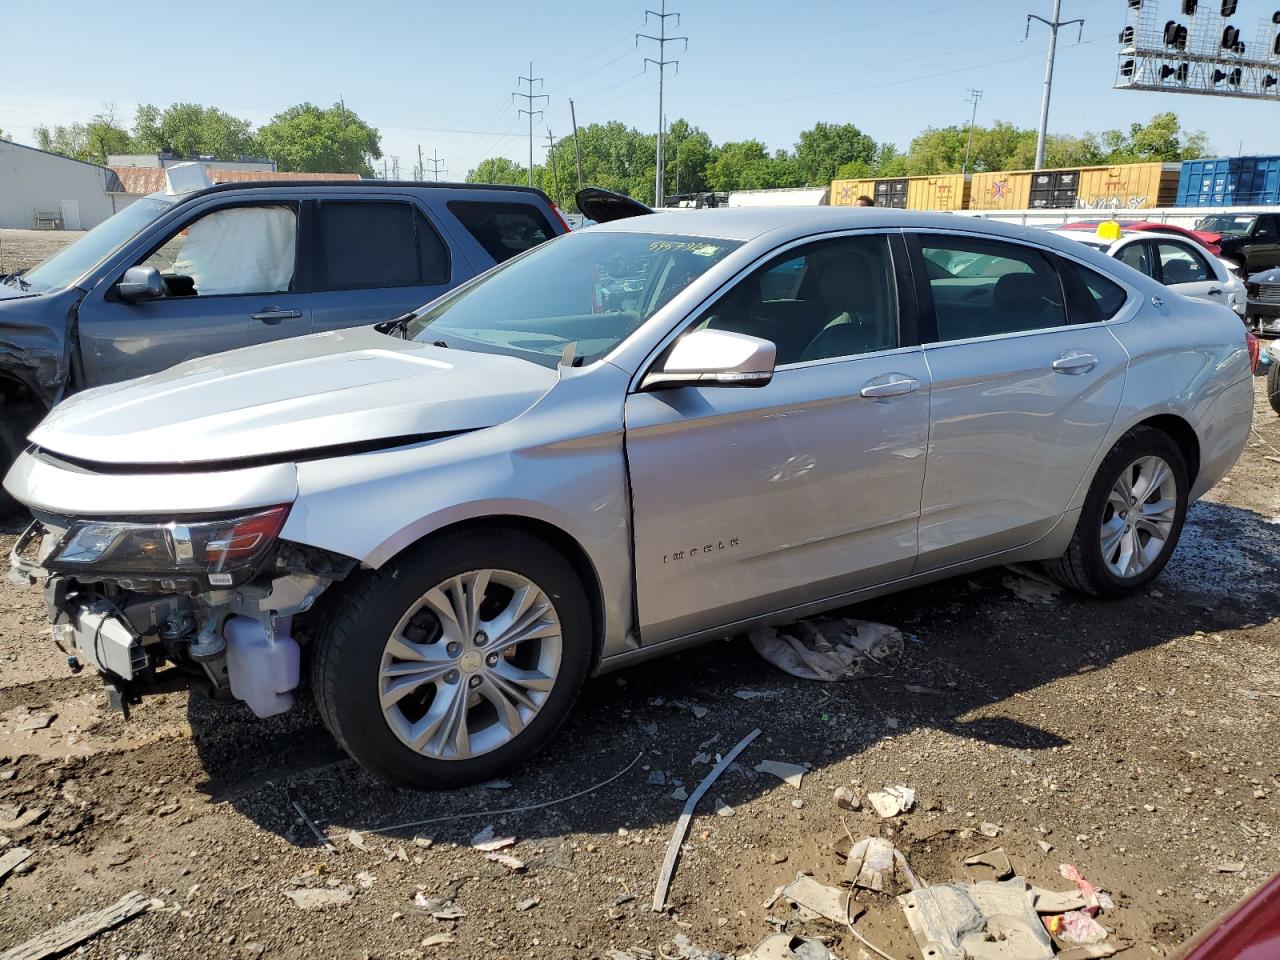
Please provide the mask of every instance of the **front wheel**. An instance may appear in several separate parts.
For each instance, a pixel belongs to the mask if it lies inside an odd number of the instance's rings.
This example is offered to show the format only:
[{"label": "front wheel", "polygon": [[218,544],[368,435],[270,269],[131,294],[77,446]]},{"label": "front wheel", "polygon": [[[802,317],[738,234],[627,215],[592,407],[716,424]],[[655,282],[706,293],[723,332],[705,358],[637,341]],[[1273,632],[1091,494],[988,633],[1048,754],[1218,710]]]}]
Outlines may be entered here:
[{"label": "front wheel", "polygon": [[1085,500],[1072,541],[1063,556],[1045,565],[1048,573],[1069,588],[1101,598],[1115,598],[1132,594],[1156,578],[1168,561],[1178,541],[1187,510],[1189,486],[1186,464],[1179,446],[1166,434],[1153,428],[1139,427],[1123,437],[1103,460]]},{"label": "front wheel", "polygon": [[1280,415],[1280,361],[1273,357],[1271,362],[1267,366],[1267,375],[1266,384],[1267,394],[1271,407],[1276,413]]},{"label": "front wheel", "polygon": [[357,582],[319,638],[311,666],[320,713],[340,744],[365,768],[388,782],[419,788],[453,787],[490,779],[528,758],[548,742],[568,715],[587,676],[593,646],[590,611],[581,582],[566,559],[546,543],[525,533],[487,531],[445,536]]}]

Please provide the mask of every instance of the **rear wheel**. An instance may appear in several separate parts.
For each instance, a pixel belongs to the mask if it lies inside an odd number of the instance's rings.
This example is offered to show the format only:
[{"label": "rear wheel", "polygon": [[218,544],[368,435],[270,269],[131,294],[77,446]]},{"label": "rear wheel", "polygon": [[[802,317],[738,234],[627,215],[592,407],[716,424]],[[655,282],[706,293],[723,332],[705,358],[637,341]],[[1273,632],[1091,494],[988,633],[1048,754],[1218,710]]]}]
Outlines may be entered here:
[{"label": "rear wheel", "polygon": [[321,714],[340,744],[364,767],[387,781],[419,788],[450,787],[490,779],[532,755],[545,745],[568,715],[587,674],[592,650],[591,617],[583,588],[570,564],[549,545],[527,534],[484,531],[447,536],[365,578],[351,592],[319,638],[313,660],[313,683]]},{"label": "rear wheel", "polygon": [[1267,394],[1271,407],[1276,413],[1280,415],[1280,361],[1274,358],[1267,366],[1267,378],[1266,382]]},{"label": "rear wheel", "polygon": [[1185,519],[1189,488],[1185,459],[1178,445],[1166,434],[1153,428],[1139,427],[1121,439],[1103,461],[1086,498],[1071,544],[1063,556],[1045,565],[1048,572],[1067,587],[1098,597],[1115,598],[1136,592],[1160,574],[1176,546]]}]

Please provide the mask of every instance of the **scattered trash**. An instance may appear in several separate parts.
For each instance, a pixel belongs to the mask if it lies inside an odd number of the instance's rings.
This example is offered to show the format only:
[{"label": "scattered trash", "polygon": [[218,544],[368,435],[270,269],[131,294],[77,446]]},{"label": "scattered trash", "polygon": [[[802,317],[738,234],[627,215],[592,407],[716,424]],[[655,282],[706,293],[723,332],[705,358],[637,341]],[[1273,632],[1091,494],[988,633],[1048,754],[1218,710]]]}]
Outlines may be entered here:
[{"label": "scattered trash", "polygon": [[779,889],[775,897],[779,895],[790,901],[798,909],[801,920],[810,920],[820,917],[842,924],[852,918],[849,913],[850,909],[862,910],[857,904],[852,904],[844,891],[820,883],[807,874],[799,873],[793,881]]},{"label": "scattered trash", "polygon": [[1038,840],[1037,844],[1042,851],[1047,854],[1054,849],[1054,845],[1043,840]]},{"label": "scattered trash", "polygon": [[1000,834],[1001,830],[1000,826],[994,823],[988,822],[984,822],[979,826],[979,831],[984,837],[991,838],[995,838]]},{"label": "scattered trash", "polygon": [[420,946],[426,948],[453,944],[456,940],[452,934],[444,933],[437,933],[426,938],[421,942]]},{"label": "scattered trash", "polygon": [[362,889],[368,889],[372,887],[376,881],[376,877],[372,874],[368,872],[362,871],[355,875],[356,880]]},{"label": "scattered trash", "polygon": [[1086,905],[1082,894],[1078,891],[1053,891],[1032,886],[1033,907],[1038,914],[1046,915],[1061,914],[1069,911],[1084,909]]},{"label": "scattered trash", "polygon": [[705,951],[695,946],[685,934],[677,932],[672,941],[673,950],[669,950],[664,947],[660,952],[664,960],[732,960],[717,951]]},{"label": "scattered trash", "polygon": [[1243,872],[1246,866],[1243,861],[1238,861],[1234,862],[1225,862],[1218,864],[1217,868],[1218,872],[1223,873],[1237,874]]},{"label": "scattered trash", "polygon": [[283,892],[299,909],[306,911],[320,911],[349,904],[354,899],[354,888],[348,885],[326,888],[307,888]]},{"label": "scattered trash", "polygon": [[7,874],[24,864],[32,854],[32,851],[24,847],[15,847],[0,856],[0,883],[2,883]]},{"label": "scattered trash", "polygon": [[773,698],[779,695],[777,691],[757,691],[744,689],[735,691],[734,697],[749,701],[753,699],[762,698]]},{"label": "scattered trash", "polygon": [[491,824],[474,836],[471,841],[471,846],[475,849],[485,852],[496,851],[515,844],[517,839],[513,836],[501,837],[495,836],[495,830]]},{"label": "scattered trash", "polygon": [[541,903],[540,897],[535,895],[521,901],[516,904],[517,911],[525,912],[532,909]]},{"label": "scattered trash", "polygon": [[915,789],[900,785],[885,788],[881,791],[870,792],[864,797],[882,819],[887,819],[912,810],[915,802]]},{"label": "scattered trash", "polygon": [[1114,904],[1106,893],[1097,889],[1083,877],[1075,866],[1070,864],[1061,864],[1059,870],[1061,877],[1076,883],[1085,901],[1085,909],[1094,915],[1099,909],[1108,910],[1114,910]]},{"label": "scattered trash", "polygon": [[1053,925],[1059,928],[1052,931],[1066,942],[1074,944],[1093,944],[1100,943],[1108,937],[1108,931],[1103,927],[1088,913],[1082,910],[1074,910],[1053,918],[1061,922]]},{"label": "scattered trash", "polygon": [[1013,876],[1014,870],[1007,854],[1003,847],[998,847],[987,852],[971,856],[964,860],[964,866],[986,865],[995,870],[996,880],[1004,880]]},{"label": "scattered trash", "polygon": [[721,798],[717,797],[714,802],[714,811],[717,816],[724,817],[733,817],[736,811]]},{"label": "scattered trash", "polygon": [[445,921],[456,920],[466,916],[466,911],[457,906],[452,899],[441,897],[429,897],[420,891],[415,894],[414,901],[415,906],[429,913],[435,919]]},{"label": "scattered trash", "polygon": [[842,786],[836,788],[833,795],[835,804],[839,808],[851,811],[857,811],[861,809],[862,805],[862,797],[849,787]]},{"label": "scattered trash", "polygon": [[430,848],[434,842],[432,838],[421,834],[418,834],[413,837],[411,842],[416,846],[423,849]]},{"label": "scattered trash", "polygon": [[1017,574],[1010,574],[1003,578],[1003,585],[1014,593],[1017,598],[1026,602],[1039,605],[1050,605],[1056,603],[1062,588],[1046,581]]},{"label": "scattered trash", "polygon": [[895,848],[889,841],[878,837],[867,837],[852,845],[846,861],[842,882],[857,887],[884,892],[893,878]]},{"label": "scattered trash", "polygon": [[1031,904],[1031,895],[1026,879],[1016,877],[1006,881],[985,881],[974,884],[937,884],[902,895],[898,899],[922,954],[934,960],[1053,960],[1053,945]]},{"label": "scattered trash", "polygon": [[804,621],[779,628],[763,627],[750,632],[749,639],[755,649],[764,659],[790,675],[805,679],[831,682],[882,675],[890,670],[902,655],[904,644],[902,632],[893,627],[883,624],[847,619],[828,618],[815,621]]},{"label": "scattered trash", "polygon": [[354,847],[363,851],[369,852],[363,834],[357,831],[352,831],[346,835],[347,841]]},{"label": "scattered trash", "polygon": [[757,727],[744,737],[710,772],[689,797],[678,820],[668,845],[653,898],[652,909],[659,912],[665,910],[667,894],[681,846],[687,833],[694,809],[701,798],[712,784],[736,758],[761,732]]},{"label": "scattered trash", "polygon": [[804,775],[807,771],[804,766],[780,761],[766,759],[757,764],[753,769],[757,772],[772,774],[785,782],[797,790],[801,788],[801,782]]},{"label": "scattered trash", "polygon": [[510,855],[494,852],[485,852],[486,859],[500,864],[515,872],[519,872],[524,870],[526,865],[522,860]]},{"label": "scattered trash", "polygon": [[830,951],[820,940],[794,936],[787,933],[775,933],[768,936],[754,947],[749,956],[749,960],[809,960],[832,960],[833,956]]},{"label": "scattered trash", "polygon": [[152,901],[138,891],[132,891],[110,906],[97,911],[88,912],[63,923],[0,954],[6,960],[39,960],[63,953],[90,939],[131,919],[148,908]]}]

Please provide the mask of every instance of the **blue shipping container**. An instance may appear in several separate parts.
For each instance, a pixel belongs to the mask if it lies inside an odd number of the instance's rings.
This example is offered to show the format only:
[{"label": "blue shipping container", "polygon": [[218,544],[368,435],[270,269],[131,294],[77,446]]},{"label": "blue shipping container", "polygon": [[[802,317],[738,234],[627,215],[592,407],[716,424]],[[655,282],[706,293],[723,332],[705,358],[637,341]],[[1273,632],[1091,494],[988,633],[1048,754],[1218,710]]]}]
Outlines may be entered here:
[{"label": "blue shipping container", "polygon": [[1184,161],[1178,182],[1177,206],[1280,205],[1280,156],[1263,157],[1239,157]]}]

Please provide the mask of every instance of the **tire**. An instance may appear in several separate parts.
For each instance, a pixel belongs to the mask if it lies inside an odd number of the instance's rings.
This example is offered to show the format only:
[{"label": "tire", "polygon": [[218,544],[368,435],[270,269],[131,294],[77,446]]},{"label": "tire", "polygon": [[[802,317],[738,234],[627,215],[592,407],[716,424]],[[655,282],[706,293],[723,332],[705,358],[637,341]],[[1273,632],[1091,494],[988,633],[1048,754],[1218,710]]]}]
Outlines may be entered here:
[{"label": "tire", "polygon": [[[451,788],[491,779],[529,758],[547,744],[568,716],[587,677],[593,650],[592,619],[584,588],[569,561],[543,541],[523,532],[485,530],[446,535],[352,582],[320,626],[311,663],[312,686],[321,717],[340,745],[365,769],[389,783],[415,788]],[[453,627],[423,604],[429,594],[437,604],[466,595],[460,586],[477,578],[479,570],[490,573],[474,627]],[[532,622],[536,626],[485,637],[485,630],[513,615],[513,626]],[[464,741],[458,737],[449,704],[463,704]],[[439,728],[418,749],[410,744],[435,723]],[[522,615],[518,597],[527,584],[532,605]],[[515,675],[534,678],[528,688],[510,682]],[[534,634],[508,645],[501,638]],[[473,634],[465,644],[458,634],[464,629]],[[514,686],[525,699],[505,695]],[[505,724],[499,702],[507,704]],[[412,691],[395,699],[403,687]]]},{"label": "tire", "polygon": [[19,512],[21,506],[3,487],[3,480],[13,463],[26,445],[26,435],[39,418],[35,409],[29,406],[11,406],[0,403],[0,517],[6,517]]},{"label": "tire", "polygon": [[[1185,519],[1188,503],[1189,483],[1185,459],[1176,442],[1164,432],[1148,427],[1139,427],[1122,437],[1102,462],[1087,496],[1070,545],[1061,557],[1044,565],[1047,573],[1068,588],[1094,597],[1111,599],[1130,595],[1142,589],[1159,575],[1176,547]],[[1143,566],[1120,576],[1104,556],[1103,525],[1124,528],[1127,511],[1118,512],[1112,495],[1126,470],[1133,486],[1143,483],[1143,473],[1133,480],[1136,466],[1151,458],[1159,459],[1168,469],[1173,496],[1164,484],[1151,497],[1161,496],[1157,501],[1144,500],[1136,505],[1150,509],[1167,499],[1172,499],[1172,508],[1158,515],[1151,511],[1150,516],[1167,516],[1168,520],[1159,524],[1163,532],[1163,545],[1153,549],[1152,542],[1159,543],[1149,532],[1158,525],[1151,520],[1133,532],[1141,551],[1130,550],[1129,555],[1137,554]],[[1117,541],[1116,566],[1123,566],[1125,542],[1123,536]]]},{"label": "tire", "polygon": [[1280,361],[1273,358],[1271,363],[1267,365],[1266,384],[1266,391],[1270,405],[1276,413],[1280,415]]}]

